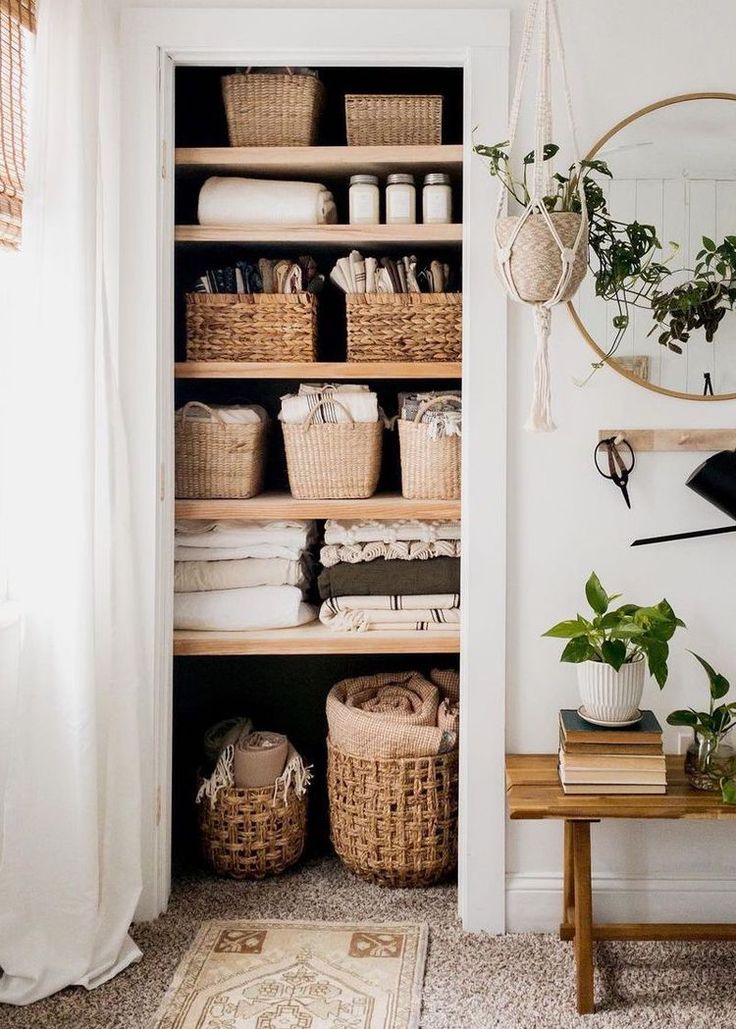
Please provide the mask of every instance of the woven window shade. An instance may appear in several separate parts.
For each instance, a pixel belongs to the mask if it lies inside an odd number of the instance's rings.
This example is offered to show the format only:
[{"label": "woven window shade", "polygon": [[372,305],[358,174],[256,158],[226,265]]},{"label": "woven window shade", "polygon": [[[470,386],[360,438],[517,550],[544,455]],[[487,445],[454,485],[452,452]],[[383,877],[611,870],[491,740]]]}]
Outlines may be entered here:
[{"label": "woven window shade", "polygon": [[36,15],[36,0],[0,0],[0,246],[16,248],[19,244],[21,231],[25,158],[25,65],[27,33],[35,31]]}]

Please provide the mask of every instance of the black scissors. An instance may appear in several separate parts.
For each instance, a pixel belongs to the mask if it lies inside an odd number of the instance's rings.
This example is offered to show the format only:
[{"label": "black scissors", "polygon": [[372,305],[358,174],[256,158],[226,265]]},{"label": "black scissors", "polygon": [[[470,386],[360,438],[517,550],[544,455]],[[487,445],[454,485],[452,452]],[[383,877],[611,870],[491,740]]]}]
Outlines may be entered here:
[{"label": "black scissors", "polygon": [[[633,449],[627,441],[618,437],[612,437],[599,441],[594,452],[594,461],[599,474],[605,478],[611,480],[620,489],[627,507],[631,510],[631,504],[628,491],[628,482],[632,471],[635,465],[635,457]],[[603,469],[599,463],[599,452],[602,447],[606,449],[607,455],[607,464]],[[625,458],[619,449],[622,445],[628,449],[628,454]]]}]

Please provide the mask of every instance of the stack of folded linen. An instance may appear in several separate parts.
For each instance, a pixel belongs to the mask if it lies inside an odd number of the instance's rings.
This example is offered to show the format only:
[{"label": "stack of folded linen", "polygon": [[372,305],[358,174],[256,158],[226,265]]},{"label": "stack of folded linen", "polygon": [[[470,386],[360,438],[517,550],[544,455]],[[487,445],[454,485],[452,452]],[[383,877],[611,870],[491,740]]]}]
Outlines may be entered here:
[{"label": "stack of folded linen", "polygon": [[322,602],[320,620],[332,629],[350,631],[382,630],[403,631],[456,631],[460,618],[460,523],[456,521],[427,522],[408,520],[389,522],[327,520],[320,560],[324,568],[317,581]]},{"label": "stack of folded linen", "polygon": [[366,384],[346,384],[312,383],[300,385],[297,394],[288,394],[281,397],[280,420],[287,424],[304,424],[311,415],[311,422],[318,424],[333,424],[355,422],[377,422],[381,416],[378,406],[377,394],[372,392]]},{"label": "stack of folded linen", "polygon": [[413,422],[421,410],[420,421],[428,426],[430,439],[437,439],[452,436],[460,436],[462,423],[461,392],[455,390],[423,392],[404,392],[398,394],[399,419]]},{"label": "stack of folded linen", "polygon": [[314,523],[302,521],[278,521],[266,522],[233,520],[225,522],[180,521],[175,526],[175,574],[174,629],[214,631],[231,631],[284,628],[300,625],[316,619],[316,608],[304,602],[303,588],[307,585],[307,551],[314,534]]}]

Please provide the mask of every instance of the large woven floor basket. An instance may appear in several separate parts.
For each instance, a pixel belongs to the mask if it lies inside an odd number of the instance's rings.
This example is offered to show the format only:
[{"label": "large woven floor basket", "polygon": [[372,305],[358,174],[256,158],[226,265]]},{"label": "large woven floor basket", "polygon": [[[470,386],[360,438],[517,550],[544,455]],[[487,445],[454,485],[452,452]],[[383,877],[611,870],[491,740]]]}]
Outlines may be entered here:
[{"label": "large woven floor basket", "polygon": [[317,296],[306,292],[291,294],[221,294],[191,293],[186,295],[186,358],[191,361],[314,361],[316,357],[317,317]]},{"label": "large woven floor basket", "polygon": [[[266,425],[262,423],[226,423],[210,407],[192,400],[175,415],[175,493],[178,498],[249,498],[259,493],[262,488],[265,453]],[[196,408],[210,415],[207,419],[191,417]]]},{"label": "large woven floor basket", "polygon": [[461,356],[462,293],[408,294],[346,294],[347,324],[347,358],[352,361],[459,361]]},{"label": "large woven floor basket", "polygon": [[[313,420],[317,410],[326,403],[322,401],[313,408],[304,424],[282,424],[290,489],[293,496],[299,499],[358,499],[373,496],[377,487],[380,473],[383,435],[383,421],[371,422],[318,423]],[[343,407],[333,396],[329,403]]]},{"label": "large woven floor basket", "polygon": [[435,756],[413,759],[368,759],[354,757],[334,747],[328,742],[328,793],[332,842],[339,857],[350,870],[363,878],[387,886],[427,886],[449,875],[457,866],[458,750]]},{"label": "large woven floor basket", "polygon": [[442,136],[442,95],[368,95],[346,94],[345,101],[347,139],[348,145],[409,145],[440,144]]},{"label": "large woven floor basket", "polygon": [[199,805],[199,825],[203,855],[216,873],[239,879],[256,879],[280,873],[298,861],[304,849],[307,817],[307,796],[298,797],[293,788],[288,789],[285,799],[280,793],[274,800],[274,786],[257,789],[220,788],[213,802],[205,795]]},{"label": "large woven floor basket", "polygon": [[325,95],[324,86],[313,74],[238,72],[222,77],[222,89],[231,146],[308,146],[316,143],[319,118]]},{"label": "large woven floor basket", "polygon": [[[436,402],[431,401],[421,406],[413,421],[398,419],[400,449],[402,496],[409,499],[459,499],[461,492],[461,438],[455,435],[432,438],[429,424],[421,420],[424,413]],[[443,399],[453,401],[457,399],[451,396]]]}]

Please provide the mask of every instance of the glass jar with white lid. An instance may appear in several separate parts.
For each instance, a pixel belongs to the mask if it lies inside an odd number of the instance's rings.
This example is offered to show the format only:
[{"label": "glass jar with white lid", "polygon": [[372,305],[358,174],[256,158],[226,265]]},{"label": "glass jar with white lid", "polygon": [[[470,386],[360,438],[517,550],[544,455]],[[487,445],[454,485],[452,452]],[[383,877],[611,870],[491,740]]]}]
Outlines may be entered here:
[{"label": "glass jar with white lid", "polygon": [[416,190],[413,176],[407,173],[396,173],[388,176],[386,190],[386,224],[414,224],[416,220]]},{"label": "glass jar with white lid", "polygon": [[351,176],[349,188],[349,224],[378,224],[380,220],[380,207],[379,180],[377,176],[369,174],[356,174]]},{"label": "glass jar with white lid", "polygon": [[440,224],[452,222],[452,193],[449,174],[435,172],[426,174],[424,178],[422,199],[423,215],[423,223],[429,223]]}]

